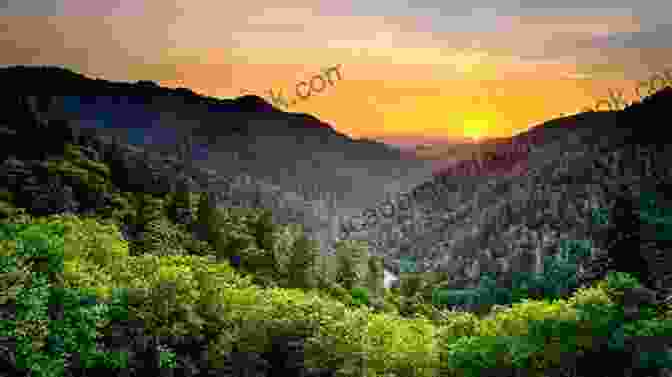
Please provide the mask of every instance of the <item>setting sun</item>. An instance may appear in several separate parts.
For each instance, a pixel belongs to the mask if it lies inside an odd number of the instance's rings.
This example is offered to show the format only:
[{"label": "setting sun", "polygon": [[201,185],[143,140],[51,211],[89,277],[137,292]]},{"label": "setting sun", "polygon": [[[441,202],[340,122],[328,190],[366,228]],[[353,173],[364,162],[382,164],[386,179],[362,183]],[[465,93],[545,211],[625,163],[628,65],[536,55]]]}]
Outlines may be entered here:
[{"label": "setting sun", "polygon": [[463,129],[465,137],[471,138],[477,141],[484,137],[484,136],[487,131],[487,123],[482,120],[469,120],[464,123],[464,127]]}]

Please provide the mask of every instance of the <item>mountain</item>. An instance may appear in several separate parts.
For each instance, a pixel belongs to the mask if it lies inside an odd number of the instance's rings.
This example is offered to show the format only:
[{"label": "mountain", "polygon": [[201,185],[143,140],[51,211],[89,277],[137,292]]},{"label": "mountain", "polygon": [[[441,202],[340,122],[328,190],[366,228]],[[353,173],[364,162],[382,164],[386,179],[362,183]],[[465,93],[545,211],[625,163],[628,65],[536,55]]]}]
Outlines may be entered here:
[{"label": "mountain", "polygon": [[[610,123],[604,121],[606,112],[590,112],[549,120],[511,137],[490,138],[479,141],[469,140],[447,144],[435,144],[428,148],[416,149],[416,158],[433,161],[435,174],[441,174],[444,169],[453,166],[460,161],[467,161],[477,159],[484,159],[484,155],[502,153],[523,148],[540,148],[544,145],[564,136],[567,131],[586,133],[593,129],[598,132],[603,125]],[[580,132],[577,127],[584,127]]]},{"label": "mountain", "polygon": [[[592,240],[591,258],[582,262],[583,280],[592,282],[611,266],[641,276],[648,287],[672,293],[672,261],[665,242],[641,234],[640,230],[651,226],[641,223],[625,227],[615,225],[604,229],[591,225],[592,210],[596,207],[605,208],[616,218],[620,202],[638,203],[645,193],[667,196],[672,175],[668,162],[672,160],[663,135],[665,112],[672,104],[672,88],[668,87],[621,111],[583,113],[546,122],[511,138],[493,141],[474,147],[471,160],[461,160],[409,191],[378,202],[347,221],[341,229],[341,238],[367,240],[375,255],[382,255],[387,269],[398,275],[400,258],[415,257],[417,271],[452,278],[447,286],[456,289],[475,286],[481,273],[488,271],[496,273],[504,287],[511,287],[510,272],[541,272],[543,257],[558,254],[562,239]],[[625,245],[614,241],[614,234],[633,233],[642,241]],[[638,258],[638,262],[627,262],[627,257]],[[624,218],[637,218],[634,212]]]},{"label": "mountain", "polygon": [[[605,248],[619,271],[638,272],[646,283],[669,293],[672,261],[667,244],[648,237],[632,208],[644,193],[657,193],[666,213],[672,207],[670,157],[660,125],[672,103],[672,88],[668,88],[620,112],[586,115],[569,123],[558,122],[538,127],[520,137],[536,145],[523,151],[508,152],[502,145],[501,156],[488,156],[489,161],[472,161],[456,171],[447,172],[370,208],[343,228],[343,238],[365,237],[393,270],[399,256],[416,257],[419,271],[444,271],[450,287],[472,286],[481,272],[494,271],[506,288],[508,272],[536,270],[541,256],[556,255],[559,239],[591,239],[597,246],[593,253]],[[206,249],[198,226],[191,228],[193,218],[188,196],[175,194],[205,191],[220,205],[270,208],[276,216],[309,226],[321,225],[305,197],[281,191],[278,187],[244,174],[229,175],[201,167],[193,140],[181,134],[174,155],[162,154],[103,134],[104,127],[78,127],[75,121],[55,117],[56,109],[73,103],[57,96],[18,94],[8,90],[0,95],[0,218],[19,214],[21,206],[34,216],[70,212],[82,217],[94,213],[107,220],[122,220],[122,235],[133,244],[133,255],[192,253],[219,262],[212,249]],[[312,301],[273,304],[269,316],[252,316],[252,326],[245,325],[246,317],[259,309],[254,290],[233,271],[212,266],[205,270],[225,272],[223,279],[244,301],[237,316],[216,316],[224,313],[216,303],[217,275],[197,274],[202,291],[179,289],[180,295],[206,293],[196,304],[165,310],[171,303],[182,303],[174,279],[159,272],[148,289],[127,290],[128,304],[139,309],[148,298],[159,304],[146,315],[106,320],[92,346],[98,351],[125,351],[130,361],[128,372],[173,375],[231,375],[237,371],[271,370],[285,376],[332,376],[352,369],[353,363],[348,349],[341,361],[330,362],[338,352],[321,346],[313,354],[329,355],[328,360],[309,360],[320,369],[304,368],[304,339],[318,332],[323,323],[334,328],[342,324],[343,305],[325,304],[338,309],[310,320],[289,318],[295,313],[316,303],[313,295],[302,295]],[[226,234],[264,246],[269,225],[255,220],[245,225],[235,222]],[[76,226],[69,234],[88,243],[115,241],[114,237],[98,232]],[[610,209],[612,225],[606,228],[590,224],[591,205]],[[65,370],[81,375],[75,347],[61,352]],[[248,97],[232,108],[254,110],[250,114],[273,112],[257,99]],[[405,373],[420,352],[405,352],[395,345],[390,351],[405,358],[398,369]],[[2,364],[10,375],[20,375],[16,353],[9,351]],[[417,326],[396,320],[394,314],[382,318],[391,324],[412,331],[404,339],[418,335]],[[89,294],[73,296],[80,306],[111,302]],[[175,369],[164,367],[158,345],[172,349]],[[244,123],[228,125],[243,134],[262,134],[267,124],[255,129]],[[594,279],[590,274],[603,274],[605,265],[590,262],[582,279]],[[70,267],[97,267],[97,256],[82,259]],[[63,318],[63,300],[48,312],[49,319]],[[317,343],[347,345],[348,339],[335,335]],[[19,289],[23,279],[19,270],[5,274]],[[639,338],[624,354],[651,347]],[[57,336],[48,338],[47,347],[58,349],[63,340]],[[362,152],[379,147],[373,142],[355,143]],[[110,108],[132,111],[130,106],[113,99]],[[250,341],[261,329],[268,346]],[[172,265],[166,271],[181,274],[175,259],[162,259]],[[407,307],[414,303],[411,297],[391,297]],[[580,361],[593,365],[600,349]],[[79,109],[99,104],[98,97],[84,105],[78,96]],[[116,119],[101,111],[92,121]],[[82,282],[92,280],[86,273],[70,276]],[[141,81],[143,90],[157,90],[156,85]],[[129,132],[126,139],[142,145],[132,137],[147,134]],[[429,322],[420,318],[424,325],[441,325],[443,319]],[[147,277],[122,274],[139,283]],[[45,302],[41,292],[29,302]],[[5,304],[3,316],[11,319],[12,314]],[[254,225],[254,234],[238,231]],[[308,134],[297,124],[299,138]],[[96,276],[106,278],[116,267]],[[145,146],[167,143],[163,138]],[[162,138],[165,133],[155,132],[150,136]],[[309,131],[321,134],[319,125]],[[514,159],[527,152],[526,160]],[[279,296],[293,297],[278,289]],[[172,329],[188,329],[171,335]],[[624,362],[613,369],[625,370]],[[623,314],[631,314],[626,303]],[[366,308],[363,318],[373,313]],[[281,327],[289,323],[290,332]]]},{"label": "mountain", "polygon": [[[406,189],[431,177],[431,165],[415,160],[384,144],[371,140],[354,140],[336,131],[328,124],[310,115],[279,111],[257,96],[245,96],[234,99],[219,99],[203,96],[184,88],[164,88],[150,81],[123,83],[90,78],[60,67],[15,66],[0,69],[0,79],[15,90],[0,95],[3,110],[0,114],[0,123],[17,127],[24,123],[27,140],[17,143],[5,137],[6,147],[0,153],[3,161],[18,144],[33,145],[31,127],[60,129],[68,135],[74,132],[97,140],[94,145],[112,143],[116,149],[129,151],[121,155],[126,173],[143,183],[125,188],[137,190],[152,183],[145,180],[147,174],[157,175],[159,180],[173,186],[175,166],[182,160],[190,160],[198,190],[227,192],[219,196],[219,206],[245,206],[262,205],[273,210],[275,220],[281,224],[300,223],[311,237],[320,241],[324,249],[328,246],[341,218],[356,213],[382,195]],[[40,148],[59,150],[64,142],[57,136]],[[30,191],[21,195],[28,206],[32,199]],[[189,145],[188,151],[177,151],[184,141]],[[127,164],[140,164],[136,173]],[[39,185],[34,194],[48,189]],[[151,186],[159,193],[168,189]],[[179,152],[183,156],[176,161]]]},{"label": "mountain", "polygon": [[255,95],[232,99],[220,99],[201,95],[185,88],[166,88],[149,81],[130,83],[93,79],[61,67],[12,66],[0,69],[0,78],[8,87],[17,88],[12,94],[38,96],[37,112],[45,119],[64,119],[77,128],[96,128],[99,135],[120,137],[122,142],[161,154],[174,154],[177,142],[189,136],[193,142],[193,158],[198,166],[228,176],[244,173],[270,184],[280,186],[284,192],[296,192],[310,200],[319,200],[324,192],[338,199],[338,215],[347,215],[378,198],[381,191],[390,192],[406,189],[431,177],[431,165],[414,159],[385,144],[371,140],[354,140],[335,130],[328,124],[306,114],[282,112]]},{"label": "mountain", "polygon": [[[647,284],[672,290],[672,264],[659,243],[650,240],[627,247],[640,248],[639,253],[616,253],[613,245],[589,221],[595,206],[617,212],[619,201],[636,201],[644,192],[665,193],[671,177],[662,126],[672,101],[672,88],[666,88],[621,111],[587,113],[551,120],[509,139],[488,140],[472,148],[471,159],[457,160],[450,168],[432,175],[432,161],[416,161],[381,143],[370,140],[352,140],[310,115],[279,112],[253,95],[228,101],[203,97],[185,89],[168,89],[146,82],[127,84],[89,79],[63,69],[17,67],[0,70],[0,78],[18,91],[0,94],[0,156],[3,163],[0,187],[9,187],[20,204],[38,210],[40,206],[60,211],[74,194],[85,211],[110,205],[110,194],[88,192],[97,183],[72,179],[67,185],[49,176],[45,158],[61,149],[67,140],[82,139],[92,170],[96,161],[107,161],[113,167],[116,190],[164,194],[184,181],[194,180],[205,191],[216,192],[222,205],[260,206],[272,209],[280,223],[301,223],[325,245],[336,239],[366,239],[374,255],[383,255],[385,267],[398,275],[400,257],[416,257],[418,271],[448,273],[455,288],[473,287],[481,272],[496,272],[504,285],[511,271],[539,271],[543,257],[557,254],[561,239],[589,239],[596,245],[591,254],[596,262],[606,252],[622,263],[622,255],[635,254],[645,259]],[[585,272],[601,264],[585,262]],[[604,267],[596,267],[596,276],[604,273]]]}]

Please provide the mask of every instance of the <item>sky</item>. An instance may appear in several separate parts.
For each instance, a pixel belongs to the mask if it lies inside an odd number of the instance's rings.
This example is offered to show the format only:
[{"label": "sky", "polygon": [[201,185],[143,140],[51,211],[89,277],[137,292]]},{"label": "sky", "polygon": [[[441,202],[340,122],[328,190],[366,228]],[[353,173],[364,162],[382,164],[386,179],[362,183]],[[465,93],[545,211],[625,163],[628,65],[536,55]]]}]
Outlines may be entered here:
[{"label": "sky", "polygon": [[[367,138],[404,145],[492,137],[507,137],[562,114],[570,115],[609,97],[609,90],[623,93],[626,104],[640,98],[635,91],[636,82],[667,71],[672,85],[672,1],[581,0],[473,0],[466,2],[423,0],[312,1],[306,0],[263,1],[111,0],[0,0],[0,65],[58,65],[92,77],[115,81],[151,80],[169,87],[185,86],[198,93],[225,99],[253,93],[272,102],[269,89],[277,96],[280,91],[290,101],[297,98],[296,89],[305,98],[281,110],[310,113],[353,138]],[[326,69],[337,67],[339,76],[332,70],[327,81]]]}]

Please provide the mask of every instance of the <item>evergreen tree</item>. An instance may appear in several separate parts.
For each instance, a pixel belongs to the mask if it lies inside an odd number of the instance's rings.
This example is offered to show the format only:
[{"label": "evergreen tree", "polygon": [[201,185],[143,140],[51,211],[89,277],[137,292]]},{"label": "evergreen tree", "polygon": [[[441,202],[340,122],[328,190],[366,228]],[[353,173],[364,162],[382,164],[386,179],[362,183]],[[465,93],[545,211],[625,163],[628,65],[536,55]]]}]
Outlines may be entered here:
[{"label": "evergreen tree", "polygon": [[137,193],[135,196],[136,218],[136,224],[139,229],[144,229],[146,224],[152,221],[160,219],[163,215],[163,199],[155,197],[150,194],[142,193]]},{"label": "evergreen tree", "polygon": [[182,139],[177,145],[177,157],[179,161],[183,163],[183,171],[187,173],[192,172],[193,164],[194,143],[192,134],[186,134]]},{"label": "evergreen tree", "polygon": [[647,285],[648,269],[647,264],[640,251],[641,240],[640,233],[640,225],[638,216],[634,211],[636,207],[632,194],[625,185],[620,185],[620,189],[616,197],[613,209],[613,223],[608,232],[608,252],[613,261],[615,270],[622,272],[626,272],[637,278],[640,283]]},{"label": "evergreen tree", "polygon": [[342,284],[345,289],[349,290],[360,283],[362,279],[361,269],[361,265],[367,251],[366,246],[356,241],[349,240],[347,241],[339,241],[336,246],[337,254],[337,272],[336,281]]},{"label": "evergreen tree", "polygon": [[273,244],[274,240],[273,236],[279,227],[274,223],[271,211],[266,209],[265,208],[259,216],[253,226],[254,235],[258,248],[269,251],[273,249],[274,245]]},{"label": "evergreen tree", "polygon": [[323,290],[329,289],[330,281],[331,276],[328,268],[329,262],[334,257],[331,255],[319,255],[316,261],[316,280],[317,288]]},{"label": "evergreen tree", "polygon": [[219,229],[222,222],[222,214],[217,211],[215,198],[213,193],[204,193],[199,201],[197,210],[196,231],[200,239],[208,241],[213,248],[219,253],[224,250],[225,246],[224,239]]},{"label": "evergreen tree", "polygon": [[200,198],[197,207],[196,217],[195,228],[200,238],[206,240],[211,241],[210,234],[208,234],[209,229],[211,231],[210,222],[214,216],[214,207],[212,202],[209,193],[204,193]]},{"label": "evergreen tree", "polygon": [[317,241],[309,239],[307,235],[303,234],[296,240],[293,246],[293,253],[291,257],[288,269],[289,277],[289,283],[291,288],[297,288],[312,289],[318,286],[316,274],[316,266],[318,261],[319,251],[319,245]]},{"label": "evergreen tree", "polygon": [[400,292],[402,296],[410,298],[416,296],[421,295],[423,290],[426,286],[425,280],[421,276],[418,272],[410,272],[401,274],[400,279]]},{"label": "evergreen tree", "polygon": [[186,252],[184,245],[186,238],[177,225],[169,221],[167,218],[164,217],[159,219],[151,221],[145,225],[145,230],[141,235],[140,239],[136,241],[135,250],[135,255],[148,254],[160,256],[171,255],[184,255]]},{"label": "evergreen tree", "polygon": [[133,197],[133,206],[135,211],[134,222],[135,228],[140,236],[136,241],[129,245],[131,255],[135,255],[144,254],[151,246],[155,237],[155,228],[154,223],[161,220],[163,216],[163,199],[154,197],[150,194],[142,193],[135,193]]},{"label": "evergreen tree", "polygon": [[381,296],[383,291],[384,281],[383,258],[380,256],[374,256],[369,256],[368,263],[367,286],[371,295],[375,297]]},{"label": "evergreen tree", "polygon": [[171,195],[172,199],[167,209],[167,213],[170,219],[177,223],[188,225],[193,221],[193,217],[191,199],[192,194],[190,189],[189,178],[183,175],[181,175],[178,180],[176,186],[176,191]]}]

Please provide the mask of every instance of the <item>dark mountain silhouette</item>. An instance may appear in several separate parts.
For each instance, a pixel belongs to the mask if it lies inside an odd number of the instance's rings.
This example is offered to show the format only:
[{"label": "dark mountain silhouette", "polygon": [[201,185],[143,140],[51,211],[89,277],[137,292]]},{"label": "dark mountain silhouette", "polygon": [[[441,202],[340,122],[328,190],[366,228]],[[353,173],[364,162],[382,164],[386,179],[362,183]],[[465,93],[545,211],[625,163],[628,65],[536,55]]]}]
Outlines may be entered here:
[{"label": "dark mountain silhouette", "polygon": [[[234,99],[220,99],[199,95],[186,88],[166,88],[146,80],[133,83],[122,83],[90,78],[63,68],[17,66],[0,69],[0,79],[15,91],[3,93],[0,98],[4,110],[0,114],[0,126],[25,127],[21,142],[5,138],[8,148],[2,148],[3,160],[14,149],[19,159],[22,151],[28,152],[39,145],[44,158],[50,152],[62,152],[63,137],[58,132],[83,134],[116,141],[116,145],[137,150],[120,158],[130,164],[138,153],[150,160],[140,165],[148,165],[144,173],[127,173],[135,180],[145,181],[148,170],[168,184],[172,181],[170,164],[164,163],[182,152],[190,154],[180,159],[190,159],[202,189],[227,191],[227,204],[248,205],[263,203],[273,209],[280,223],[298,222],[312,236],[326,245],[327,240],[337,227],[339,217],[354,214],[379,198],[382,193],[399,192],[431,177],[431,167],[406,156],[382,143],[371,140],[353,140],[311,115],[279,111],[259,97],[245,96]],[[189,139],[189,151],[178,151],[178,146]],[[217,185],[209,183],[211,176],[224,183]],[[43,136],[37,145],[34,139],[38,135]],[[48,132],[56,132],[52,137],[46,136]],[[139,190],[142,185],[127,188]]]},{"label": "dark mountain silhouette", "polygon": [[205,96],[184,88],[165,88],[145,80],[134,83],[115,82],[89,78],[64,68],[55,67],[14,66],[0,69],[0,78],[8,87],[17,88],[12,94],[38,96],[38,110],[45,119],[67,119],[76,127],[97,129],[101,135],[120,137],[122,141],[154,152],[168,154],[174,153],[176,143],[188,135],[192,136],[194,144],[193,157],[201,167],[227,175],[243,172],[263,181],[281,186],[284,191],[302,191],[308,187],[315,192],[328,192],[341,200],[342,208],[361,208],[375,199],[381,186],[407,188],[431,176],[431,167],[426,162],[418,161],[382,143],[370,140],[353,140],[310,115],[280,111],[259,97],[250,95],[232,99],[221,99]]},{"label": "dark mountain silhouette", "polygon": [[466,166],[473,164],[474,160],[487,161],[494,159],[507,160],[512,166],[527,158],[527,151],[540,149],[545,146],[566,138],[569,132],[573,132],[585,142],[594,141],[590,136],[602,134],[605,128],[613,128],[615,112],[609,111],[605,112],[589,112],[547,121],[509,138],[493,138],[484,140],[479,143],[456,143],[448,146],[442,145],[420,150],[416,157],[434,161],[434,175],[453,175],[455,170],[463,171]]}]

